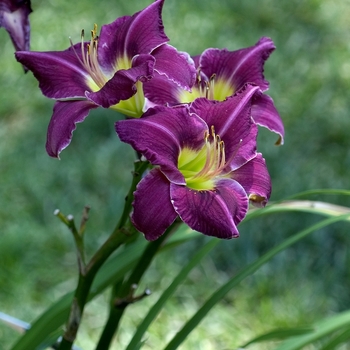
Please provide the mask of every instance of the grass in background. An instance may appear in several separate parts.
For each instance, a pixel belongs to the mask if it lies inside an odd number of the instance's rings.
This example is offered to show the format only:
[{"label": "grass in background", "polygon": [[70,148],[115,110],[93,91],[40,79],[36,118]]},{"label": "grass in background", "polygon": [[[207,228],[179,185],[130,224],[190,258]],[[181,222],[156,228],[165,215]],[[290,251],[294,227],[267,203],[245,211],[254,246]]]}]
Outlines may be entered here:
[{"label": "grass in background", "polygon": [[[132,167],[133,152],[128,146],[120,143],[113,129],[114,120],[123,117],[108,110],[93,111],[83,124],[78,125],[71,146],[61,154],[62,160],[50,159],[44,149],[47,125],[52,112],[53,102],[42,96],[31,73],[23,75],[22,68],[13,58],[13,49],[6,32],[2,29],[0,35],[2,69],[0,75],[1,96],[0,117],[0,310],[30,322],[68,289],[75,288],[76,265],[73,242],[68,231],[52,214],[56,207],[79,218],[84,205],[89,204],[92,209],[87,231],[87,245],[91,250],[102,242],[114,226],[127,188]],[[252,45],[262,36],[270,36],[278,47],[265,65],[265,75],[271,84],[270,93],[285,123],[286,141],[283,147],[274,147],[275,135],[261,129],[258,146],[266,158],[273,182],[273,200],[281,199],[300,191],[315,188],[349,188],[350,150],[350,102],[348,95],[350,84],[350,55],[348,18],[350,14],[350,3],[346,1],[309,1],[249,0],[243,1],[221,0],[219,4],[212,1],[191,0],[187,1],[165,0],[164,21],[166,32],[174,46],[191,54],[198,54],[208,47],[226,47],[231,50]],[[301,325],[350,307],[349,288],[349,243],[348,228],[339,224],[319,232],[280,255],[233,291],[210,314],[184,345],[183,349],[232,349],[258,334],[278,326]],[[241,239],[222,242],[191,276],[164,310],[150,330],[145,349],[160,348],[213,291],[230,276],[279,241],[318,219],[309,215],[287,215],[263,218],[241,225]],[[134,13],[151,2],[142,0],[137,2],[101,0],[96,8],[96,2],[76,1],[73,7],[69,1],[32,1],[32,50],[61,50],[69,46],[69,37],[79,42],[82,27],[88,32],[95,22],[100,25],[113,21],[116,17]],[[124,320],[120,342],[125,344],[129,336],[128,331],[139,319],[201,242],[196,241],[156,261],[143,282],[155,292],[152,296],[132,307]],[[88,307],[84,329],[78,340],[85,350],[90,349],[103,324],[105,295]],[[18,335],[0,324],[0,345],[7,349]],[[312,197],[350,206],[350,201],[343,197]]]}]

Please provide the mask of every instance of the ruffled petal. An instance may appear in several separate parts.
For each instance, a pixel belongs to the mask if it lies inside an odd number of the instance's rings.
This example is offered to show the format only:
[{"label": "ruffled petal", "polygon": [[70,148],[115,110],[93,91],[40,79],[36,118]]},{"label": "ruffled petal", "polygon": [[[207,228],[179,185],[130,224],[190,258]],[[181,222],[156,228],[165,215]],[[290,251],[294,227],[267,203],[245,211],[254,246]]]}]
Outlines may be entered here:
[{"label": "ruffled petal", "polygon": [[254,97],[252,103],[252,116],[255,122],[259,125],[267,128],[271,131],[277,133],[279,137],[275,145],[280,145],[284,143],[284,126],[281,118],[277,110],[274,105],[273,99],[269,96],[258,92]]},{"label": "ruffled petal", "polygon": [[179,85],[168,79],[165,75],[161,75],[155,71],[152,79],[144,84],[143,87],[145,96],[151,103],[149,104],[150,106],[155,105],[164,105],[162,106],[168,105],[172,106],[180,103],[179,98],[183,90]]},{"label": "ruffled petal", "polygon": [[246,193],[239,183],[230,179],[222,179],[217,182],[215,190],[199,191],[194,190],[187,187],[174,184],[170,184],[170,196],[175,210],[186,224],[193,229],[206,235],[227,239],[233,238],[239,236],[237,225],[242,221],[246,214],[248,209],[248,198]]},{"label": "ruffled petal", "polygon": [[178,85],[182,88],[189,91],[194,84],[196,79],[196,69],[192,60],[188,54],[183,52],[182,53],[178,52],[175,48],[167,44],[163,44],[152,52],[152,54],[156,59],[155,69],[159,74],[164,75],[170,80]]},{"label": "ruffled petal", "polygon": [[97,106],[89,101],[74,101],[56,102],[54,106],[52,117],[49,124],[47,135],[46,149],[48,154],[52,157],[59,157],[60,152],[70,144],[73,132],[76,128],[76,123],[83,122],[91,109],[97,108]]},{"label": "ruffled petal", "polygon": [[143,233],[146,239],[151,241],[159,238],[174,221],[176,219],[177,215],[170,201],[170,184],[166,177],[161,172],[158,168],[155,168],[140,181],[134,194],[134,200],[133,204],[134,210],[131,218],[136,229]]},{"label": "ruffled petal", "polygon": [[132,16],[126,16],[118,19],[110,24],[102,26],[99,40],[98,57],[101,67],[106,70],[110,70],[115,66],[119,59],[127,59],[131,60],[135,55],[142,54],[149,54],[156,48],[170,40],[165,34],[161,14],[164,0],[158,0],[153,3],[141,11],[136,13]]},{"label": "ruffled petal", "polygon": [[264,79],[263,68],[265,62],[275,48],[273,41],[269,38],[263,37],[254,46],[234,51],[215,49],[208,49],[204,51],[200,58],[200,69],[208,78],[215,74],[217,79],[222,79],[230,82],[236,92],[246,83],[253,83],[259,86],[262,91],[268,90],[269,83]]},{"label": "ruffled petal", "polygon": [[256,143],[257,129],[251,118],[251,100],[258,88],[259,87],[247,84],[233,96],[222,102],[213,101],[202,98],[197,99],[191,104],[190,111],[199,115],[207,123],[208,127],[214,126],[216,134],[224,141],[225,147],[225,157],[230,169],[233,170],[241,166],[248,161],[256,156]]},{"label": "ruffled petal", "polygon": [[30,30],[29,15],[32,11],[30,1],[1,1],[0,6],[0,27],[4,27],[6,29],[10,36],[16,51],[29,51],[30,47]]},{"label": "ruffled petal", "polygon": [[34,75],[39,82],[39,86],[45,96],[55,99],[76,98],[85,98],[85,91],[90,90],[88,82],[91,78],[73,50],[70,49],[65,51],[40,52],[26,51],[18,51],[15,55],[17,60],[33,72]]},{"label": "ruffled petal", "polygon": [[256,157],[238,169],[231,173],[231,178],[235,180],[240,183],[245,190],[249,196],[250,200],[255,206],[262,207],[266,205],[270,197],[271,193],[271,180],[264,159],[259,152]]},{"label": "ruffled petal", "polygon": [[172,108],[158,106],[147,111],[142,118],[138,119],[123,120],[116,122],[116,131],[122,141],[131,144],[133,148],[142,154],[154,165],[159,165],[162,171],[170,181],[180,184],[185,184],[184,178],[177,167],[178,158],[182,148],[186,146],[193,149],[200,149],[204,143],[204,133],[207,127],[204,121],[196,115],[189,115],[186,105]]},{"label": "ruffled petal", "polygon": [[155,58],[153,56],[146,54],[148,55],[136,55],[132,61],[132,68],[125,70],[120,70],[115,73],[112,79],[110,79],[98,92],[86,92],[86,97],[98,105],[107,108],[116,104],[122,100],[127,100],[135,94],[137,90],[135,86],[137,81],[146,81],[152,77]]}]

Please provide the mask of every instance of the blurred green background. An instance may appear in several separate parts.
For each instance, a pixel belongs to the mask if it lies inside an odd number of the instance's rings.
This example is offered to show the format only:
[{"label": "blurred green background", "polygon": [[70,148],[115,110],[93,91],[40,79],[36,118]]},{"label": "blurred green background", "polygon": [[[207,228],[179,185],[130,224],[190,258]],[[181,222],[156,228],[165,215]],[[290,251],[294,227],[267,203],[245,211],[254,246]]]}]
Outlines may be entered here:
[{"label": "blurred green background", "polygon": [[[79,124],[71,144],[61,155],[61,160],[49,158],[45,152],[46,129],[52,112],[53,101],[43,97],[32,74],[23,75],[22,67],[13,59],[13,48],[5,29],[0,29],[0,38],[2,67],[0,76],[0,310],[29,322],[67,291],[76,287],[76,268],[73,241],[68,230],[52,215],[55,208],[79,218],[85,204],[92,206],[87,232],[87,247],[91,251],[101,244],[115,225],[130,179],[134,155],[129,146],[120,143],[114,131],[113,122],[123,117],[109,110],[93,110],[83,124]],[[350,150],[350,97],[350,1],[346,0],[259,0],[219,0],[166,0],[163,12],[164,25],[171,44],[194,55],[209,47],[227,48],[233,50],[253,45],[263,36],[270,36],[278,47],[265,64],[265,77],[271,83],[269,92],[284,121],[286,131],[285,146],[274,147],[276,136],[265,130],[260,130],[258,149],[263,153],[272,177],[273,191],[271,200],[280,200],[304,190],[319,188],[349,188]],[[247,279],[212,310],[205,320],[183,345],[182,349],[233,349],[258,334],[276,327],[302,325],[350,308],[350,283],[349,226],[337,224],[318,232],[281,254],[253,276]],[[144,349],[160,349],[215,289],[241,268],[287,237],[320,219],[309,214],[285,214],[266,217],[240,225],[241,239],[222,241],[216,249],[190,276],[150,329]],[[148,5],[150,1],[102,0],[98,2],[82,0],[39,1],[33,0],[31,19],[31,49],[41,51],[66,49],[69,45],[69,36],[75,42],[79,42],[81,29],[90,30],[95,22],[100,26],[120,16],[133,13]],[[152,296],[130,308],[122,327],[118,343],[126,345],[138,321],[191,255],[205,241],[204,237],[157,259],[142,283],[154,292]],[[106,294],[89,305],[78,342],[86,350],[91,348],[104,323]],[[19,336],[0,323],[0,349],[7,349]],[[323,195],[309,198],[350,206],[349,198]],[[266,349],[260,345],[251,349]]]}]

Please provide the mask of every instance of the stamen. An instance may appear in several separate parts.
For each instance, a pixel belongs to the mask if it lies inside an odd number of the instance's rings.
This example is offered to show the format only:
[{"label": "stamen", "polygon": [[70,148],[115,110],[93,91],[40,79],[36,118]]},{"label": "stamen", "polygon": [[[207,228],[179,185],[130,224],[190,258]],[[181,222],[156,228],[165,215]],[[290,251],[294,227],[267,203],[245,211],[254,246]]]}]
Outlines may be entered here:
[{"label": "stamen", "polygon": [[214,100],[214,95],[215,81],[216,75],[215,73],[210,77],[209,82],[209,89],[210,91],[209,96],[208,98],[212,100]]},{"label": "stamen", "polygon": [[205,96],[208,100],[209,99],[210,87],[210,83],[208,82],[204,83],[206,84],[205,87]]},{"label": "stamen", "polygon": [[[211,134],[207,131],[205,131],[204,137],[206,152],[206,158],[205,163],[203,167],[197,174],[193,176],[194,179],[202,177],[204,181],[208,180],[220,174],[224,168],[226,163],[225,160],[225,152],[224,141],[221,140],[220,136],[215,134],[215,130],[214,126],[211,126]],[[212,141],[209,140],[211,135]]]},{"label": "stamen", "polygon": [[215,73],[213,74],[212,75],[209,80],[203,81],[202,82],[200,71],[198,68],[197,75],[197,83],[199,91],[199,95],[202,97],[213,100],[214,98],[214,91],[216,74]]},{"label": "stamen", "polygon": [[225,158],[225,148],[223,140],[222,142],[221,140],[220,145],[221,153],[220,151],[221,157],[221,161],[219,167],[223,169],[226,163]]},{"label": "stamen", "polygon": [[84,28],[81,32],[81,58],[77,53],[71,39],[70,40],[71,46],[79,62],[83,65],[98,88],[102,88],[108,80],[102,71],[98,62],[97,57],[98,40],[99,38],[97,34],[97,24],[93,24],[95,25],[91,31],[91,37],[90,42],[86,44],[84,40],[84,34],[85,36]]},{"label": "stamen", "polygon": [[204,132],[204,143],[201,149],[197,150],[184,148],[179,156],[178,164],[178,168],[185,178],[186,184],[188,187],[196,190],[209,190],[215,188],[216,179],[229,176],[229,168],[226,172],[227,164],[225,154],[225,144],[219,135],[216,134],[214,125],[209,128],[211,129]]},{"label": "stamen", "polygon": [[197,82],[200,83],[201,83],[201,72],[200,68],[198,68],[197,73]]}]

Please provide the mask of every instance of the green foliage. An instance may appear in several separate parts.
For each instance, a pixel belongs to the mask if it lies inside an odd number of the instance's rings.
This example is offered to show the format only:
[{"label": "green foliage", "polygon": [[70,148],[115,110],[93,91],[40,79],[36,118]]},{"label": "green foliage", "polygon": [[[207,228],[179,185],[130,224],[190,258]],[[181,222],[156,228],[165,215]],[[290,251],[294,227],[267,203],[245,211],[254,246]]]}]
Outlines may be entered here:
[{"label": "green foliage", "polygon": [[[129,183],[133,154],[130,148],[118,141],[112,123],[121,116],[107,110],[93,111],[85,122],[77,127],[72,144],[63,152],[61,161],[48,158],[44,149],[46,131],[53,103],[42,96],[31,74],[23,75],[22,68],[13,58],[13,49],[6,32],[0,30],[2,69],[0,75],[1,96],[0,111],[0,239],[0,309],[14,316],[32,322],[50,305],[75,288],[76,264],[72,237],[52,214],[57,207],[78,217],[86,203],[92,206],[86,241],[88,253],[103,242],[116,223]],[[166,31],[173,45],[192,54],[198,54],[208,47],[226,47],[232,50],[251,45],[264,35],[272,38],[278,47],[266,64],[265,75],[271,84],[270,92],[285,123],[287,140],[282,148],[273,146],[274,136],[264,130],[260,131],[259,146],[266,159],[273,181],[273,201],[313,188],[349,188],[350,148],[348,133],[350,129],[350,101],[348,97],[350,71],[348,33],[349,5],[343,1],[307,1],[251,0],[239,1],[223,0],[219,2],[194,0],[185,1],[165,0],[164,19]],[[350,308],[350,261],[348,228],[342,224],[336,224],[309,237],[281,254],[227,295],[184,344],[185,348],[217,349],[232,348],[274,328],[312,324],[317,320]],[[307,214],[280,214],[253,219],[241,226],[241,239],[222,243],[191,274],[148,331],[144,349],[161,348],[180,327],[224,281],[279,242],[320,219]],[[96,23],[101,25],[125,14],[131,14],[150,3],[145,0],[134,2],[121,0],[92,2],[46,1],[32,1],[34,11],[31,15],[33,50],[60,50],[69,46],[69,37],[79,42],[81,29],[89,30]],[[159,257],[146,277],[158,296],[203,242],[201,238]],[[97,337],[102,323],[95,319],[86,323],[79,342],[87,348],[91,347],[90,337]],[[350,206],[350,198],[341,194],[313,193],[303,198],[326,201]],[[155,300],[150,297],[139,308],[131,310],[130,319],[125,319],[125,327],[135,327],[140,321],[143,308],[150,307]],[[0,325],[1,345],[7,348],[19,338],[16,333]],[[347,341],[348,335],[345,331],[328,338],[328,348],[337,346],[337,341]],[[96,300],[91,306],[102,312],[103,300]],[[126,346],[133,335],[129,334],[119,341]],[[110,273],[118,273],[113,265],[107,265]],[[53,330],[57,324],[46,321]]]},{"label": "green foliage", "polygon": [[[286,341],[276,348],[276,350],[297,350],[301,349],[305,346],[318,340],[323,338],[333,332],[338,331],[343,332],[341,340],[341,342],[346,342],[349,338],[348,328],[350,323],[350,311],[347,311],[334,316],[330,318],[324,319],[314,324],[314,331],[307,334],[294,337]],[[333,345],[335,346],[340,344],[340,342],[336,343],[333,340]],[[321,349],[329,347],[330,343]]]},{"label": "green foliage", "polygon": [[166,347],[165,350],[175,350],[197,326],[199,323],[216,304],[223,299],[228,292],[233,288],[237,286],[240,282],[253,273],[266,263],[277,254],[281,252],[305,237],[314,231],[343,219],[349,219],[349,212],[347,214],[324,220],[300,232],[285,240],[277,246],[273,248],[243,269],[219,288],[213,294],[196,313],[184,326],[176,335]]},{"label": "green foliage", "polygon": [[265,334],[263,334],[253,339],[241,346],[241,348],[244,348],[250,345],[250,344],[257,343],[265,341],[278,340],[282,340],[286,338],[290,338],[298,335],[305,334],[309,333],[313,331],[313,327],[299,327],[295,328],[287,328],[283,329],[283,328],[273,330]]}]

